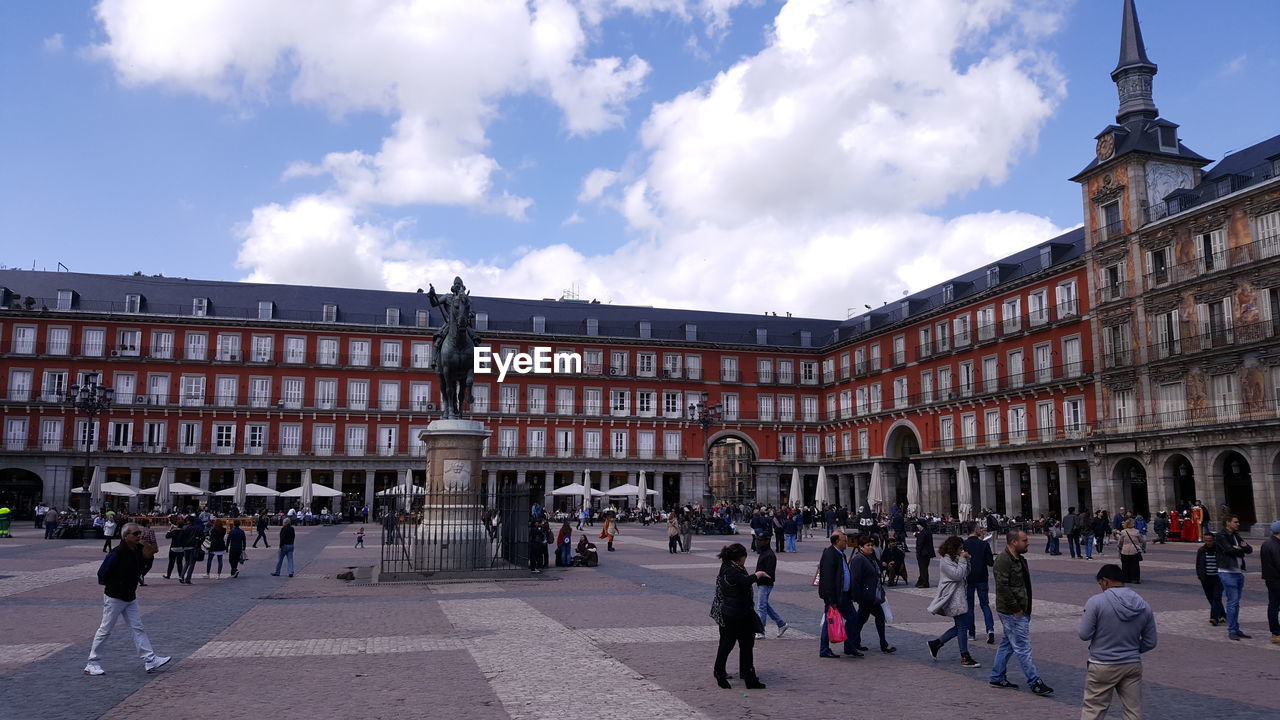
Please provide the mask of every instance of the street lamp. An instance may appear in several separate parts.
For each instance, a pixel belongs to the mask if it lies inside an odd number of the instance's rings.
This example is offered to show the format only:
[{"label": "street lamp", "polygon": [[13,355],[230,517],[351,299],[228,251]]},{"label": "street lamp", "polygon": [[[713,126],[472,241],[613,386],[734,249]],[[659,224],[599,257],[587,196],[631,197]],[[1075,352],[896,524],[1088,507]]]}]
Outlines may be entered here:
[{"label": "street lamp", "polygon": [[[114,396],[114,390],[99,383],[100,373],[92,372],[84,375],[82,384],[72,384],[66,400],[73,410],[83,412],[87,417],[84,435],[85,453],[85,467],[83,479],[85,493],[89,494],[92,478],[91,461],[93,445],[96,435],[94,428],[94,417],[111,406]],[[88,503],[91,498],[86,498],[86,506],[81,509],[82,525],[85,519],[90,521]]]},{"label": "street lamp", "polygon": [[689,404],[687,417],[701,426],[703,432],[705,463],[705,476],[707,480],[707,491],[715,498],[710,482],[711,466],[710,448],[706,447],[709,429],[723,419],[723,408],[721,403],[710,404],[708,393],[703,392],[698,402]]}]

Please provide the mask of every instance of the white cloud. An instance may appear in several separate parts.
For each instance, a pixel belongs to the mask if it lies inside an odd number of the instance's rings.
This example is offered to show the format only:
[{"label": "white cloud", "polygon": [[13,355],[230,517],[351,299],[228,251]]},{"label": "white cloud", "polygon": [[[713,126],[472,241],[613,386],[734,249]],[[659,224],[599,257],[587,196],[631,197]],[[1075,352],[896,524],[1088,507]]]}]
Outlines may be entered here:
[{"label": "white cloud", "polygon": [[574,225],[581,224],[586,221],[576,211],[560,223],[562,227],[568,227]]},{"label": "white cloud", "polygon": [[583,181],[581,190],[578,196],[578,202],[583,203],[593,202],[601,197],[606,190],[618,181],[620,173],[608,169],[598,168],[592,170]]},{"label": "white cloud", "polygon": [[42,43],[43,51],[50,54],[54,54],[62,52],[64,48],[64,39],[62,34],[58,33],[45,38]]}]

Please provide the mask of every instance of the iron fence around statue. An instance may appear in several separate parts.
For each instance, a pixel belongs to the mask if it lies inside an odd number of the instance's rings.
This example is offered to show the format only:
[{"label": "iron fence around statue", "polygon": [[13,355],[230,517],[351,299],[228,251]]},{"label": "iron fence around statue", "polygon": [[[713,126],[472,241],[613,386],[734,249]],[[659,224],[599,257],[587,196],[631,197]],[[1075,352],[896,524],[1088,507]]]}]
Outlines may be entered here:
[{"label": "iron fence around statue", "polygon": [[493,493],[466,491],[445,491],[414,495],[398,500],[383,518],[381,526],[381,577],[385,580],[414,579],[441,574],[465,575],[507,571],[528,571],[528,535],[530,515],[530,499],[527,489],[514,487]]}]

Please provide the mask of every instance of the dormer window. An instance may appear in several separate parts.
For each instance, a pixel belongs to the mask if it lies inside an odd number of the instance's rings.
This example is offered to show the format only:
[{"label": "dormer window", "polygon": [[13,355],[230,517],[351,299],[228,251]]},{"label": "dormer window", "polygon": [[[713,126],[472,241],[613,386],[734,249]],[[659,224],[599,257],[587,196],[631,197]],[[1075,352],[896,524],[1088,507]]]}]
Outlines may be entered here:
[{"label": "dormer window", "polygon": [[697,328],[696,324],[686,324],[684,327],[685,340],[688,342],[692,342],[697,341]]},{"label": "dormer window", "polygon": [[389,307],[385,309],[385,325],[392,326],[398,326],[400,323],[400,308]]},{"label": "dormer window", "polygon": [[1232,178],[1229,176],[1216,182],[1216,191],[1217,197],[1222,197],[1231,193],[1233,189],[1232,186]]},{"label": "dormer window", "polygon": [[258,314],[257,316],[259,320],[271,320],[274,316],[274,303],[271,301],[258,301]]},{"label": "dormer window", "polygon": [[758,328],[756,331],[756,344],[761,345],[767,345],[768,341],[768,331],[764,328]]},{"label": "dormer window", "polygon": [[429,325],[429,311],[425,309],[420,309],[416,311],[415,326],[419,328],[427,328]]},{"label": "dormer window", "polygon": [[546,318],[543,316],[533,316],[532,320],[533,332],[539,334],[545,333],[546,329]]},{"label": "dormer window", "polygon": [[475,320],[475,327],[477,331],[487,331],[489,328],[489,317],[487,312],[477,312]]},{"label": "dormer window", "polygon": [[586,318],[586,334],[589,336],[598,336],[598,318]]},{"label": "dormer window", "polygon": [[192,304],[192,316],[197,317],[204,317],[208,314],[209,304],[208,298],[202,298],[198,297],[193,299]]},{"label": "dormer window", "polygon": [[992,267],[987,269],[987,287],[992,288],[999,284],[1000,278],[1000,272],[998,267]]},{"label": "dormer window", "polygon": [[954,298],[954,287],[951,283],[943,286],[942,291],[942,303],[950,303]]},{"label": "dormer window", "polygon": [[802,347],[811,347],[812,342],[811,333],[810,331],[800,331],[800,343]]},{"label": "dormer window", "polygon": [[56,310],[71,310],[74,302],[75,292],[70,290],[59,290],[57,293],[57,297]]},{"label": "dormer window", "polygon": [[142,300],[142,296],[139,294],[126,294],[125,299],[125,312],[135,314],[141,312]]},{"label": "dormer window", "polygon": [[1041,247],[1039,251],[1040,269],[1048,269],[1052,264],[1052,247]]},{"label": "dormer window", "polygon": [[322,306],[322,322],[332,323],[337,321],[338,313],[338,305],[333,303],[327,303]]},{"label": "dormer window", "polygon": [[1176,128],[1169,126],[1160,126],[1158,130],[1159,143],[1162,150],[1176,152],[1178,148],[1178,142],[1176,132]]},{"label": "dormer window", "polygon": [[640,321],[638,325],[639,333],[639,337],[643,339],[647,339],[651,338],[651,322],[647,321]]}]

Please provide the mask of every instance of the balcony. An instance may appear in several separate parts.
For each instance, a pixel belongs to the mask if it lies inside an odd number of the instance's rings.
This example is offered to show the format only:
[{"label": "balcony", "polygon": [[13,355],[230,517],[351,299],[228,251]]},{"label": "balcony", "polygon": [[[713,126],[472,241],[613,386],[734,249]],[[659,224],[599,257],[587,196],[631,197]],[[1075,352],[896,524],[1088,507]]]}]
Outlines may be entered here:
[{"label": "balcony", "polygon": [[1097,303],[1100,304],[1125,298],[1132,295],[1131,283],[1128,281],[1117,281],[1112,283],[1099,287],[1097,291]]},{"label": "balcony", "polygon": [[1132,366],[1134,362],[1134,355],[1132,350],[1121,350],[1119,351],[1105,353],[1103,357],[1105,369],[1113,369]]},{"label": "balcony", "polygon": [[1100,243],[1119,238],[1123,236],[1123,223],[1120,219],[1100,225],[1095,230],[1096,243]]}]

